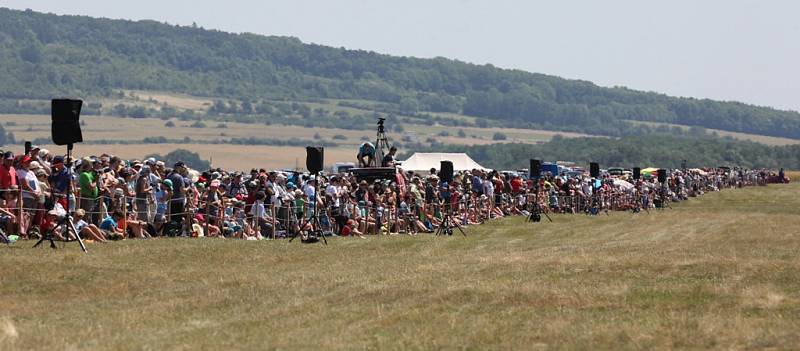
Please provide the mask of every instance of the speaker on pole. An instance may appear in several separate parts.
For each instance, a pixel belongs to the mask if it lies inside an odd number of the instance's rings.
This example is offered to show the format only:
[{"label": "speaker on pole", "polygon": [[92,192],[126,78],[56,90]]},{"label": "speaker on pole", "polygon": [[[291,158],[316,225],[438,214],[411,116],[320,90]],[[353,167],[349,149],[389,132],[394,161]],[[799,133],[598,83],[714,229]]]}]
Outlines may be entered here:
[{"label": "speaker on pole", "polygon": [[633,179],[635,180],[639,180],[641,177],[641,168],[639,167],[634,167],[633,170]]},{"label": "speaker on pole", "polygon": [[454,167],[452,161],[441,161],[440,164],[440,179],[444,182],[452,183],[453,179],[454,171]]},{"label": "speaker on pole", "polygon": [[538,179],[541,175],[541,161],[537,159],[530,159],[529,178],[534,179]]},{"label": "speaker on pole", "polygon": [[312,147],[310,146],[305,148],[307,152],[306,167],[310,173],[314,174],[318,173],[323,170],[324,156],[324,147]]},{"label": "speaker on pole", "polygon": [[53,99],[51,102],[51,117],[52,123],[51,128],[52,138],[55,145],[68,145],[83,141],[79,120],[80,113],[83,101],[82,100],[60,99]]},{"label": "speaker on pole", "polygon": [[665,169],[659,169],[657,175],[658,181],[659,183],[663,183],[666,182],[667,178],[667,170]]},{"label": "speaker on pole", "polygon": [[593,178],[598,178],[600,174],[600,171],[599,164],[595,162],[591,162],[590,165],[590,176]]}]

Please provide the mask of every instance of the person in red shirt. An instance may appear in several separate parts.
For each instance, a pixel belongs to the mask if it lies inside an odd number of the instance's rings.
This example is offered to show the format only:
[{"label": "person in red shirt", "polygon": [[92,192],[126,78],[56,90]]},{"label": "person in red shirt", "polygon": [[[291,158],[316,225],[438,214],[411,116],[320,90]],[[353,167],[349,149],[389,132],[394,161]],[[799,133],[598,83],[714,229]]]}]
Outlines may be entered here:
[{"label": "person in red shirt", "polygon": [[9,189],[17,189],[18,187],[16,170],[13,166],[14,154],[9,151],[4,153],[2,163],[0,166],[0,189],[4,190]]},{"label": "person in red shirt", "polygon": [[514,175],[510,182],[511,189],[512,193],[517,194],[521,191],[522,183],[523,185],[522,179],[518,175]]},{"label": "person in red shirt", "polygon": [[9,151],[3,154],[2,160],[0,160],[0,199],[4,200],[1,206],[7,209],[16,208],[17,201],[18,179],[16,171],[13,165],[14,159],[14,154]]}]

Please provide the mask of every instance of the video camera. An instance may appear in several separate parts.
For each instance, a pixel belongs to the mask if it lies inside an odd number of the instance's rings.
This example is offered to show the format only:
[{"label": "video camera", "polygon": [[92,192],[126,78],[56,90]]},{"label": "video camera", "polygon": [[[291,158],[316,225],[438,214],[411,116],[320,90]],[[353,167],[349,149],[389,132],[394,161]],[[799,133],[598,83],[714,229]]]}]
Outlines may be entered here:
[{"label": "video camera", "polygon": [[378,128],[379,133],[384,133],[385,131],[384,122],[385,124],[385,118],[381,117],[379,117],[377,122]]}]

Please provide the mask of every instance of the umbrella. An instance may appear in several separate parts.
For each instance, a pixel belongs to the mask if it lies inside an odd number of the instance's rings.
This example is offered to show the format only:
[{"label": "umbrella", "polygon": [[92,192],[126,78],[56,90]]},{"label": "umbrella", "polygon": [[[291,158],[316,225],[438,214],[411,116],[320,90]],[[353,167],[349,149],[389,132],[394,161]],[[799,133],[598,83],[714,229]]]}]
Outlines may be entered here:
[{"label": "umbrella", "polygon": [[620,179],[613,179],[613,182],[614,186],[622,190],[628,191],[634,188],[634,185],[624,180]]}]

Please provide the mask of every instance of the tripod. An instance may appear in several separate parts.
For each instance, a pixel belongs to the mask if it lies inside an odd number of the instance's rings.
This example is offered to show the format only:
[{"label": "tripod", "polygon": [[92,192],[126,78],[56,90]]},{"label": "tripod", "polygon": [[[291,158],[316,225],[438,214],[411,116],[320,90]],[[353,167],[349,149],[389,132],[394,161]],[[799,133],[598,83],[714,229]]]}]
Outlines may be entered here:
[{"label": "tripod", "polygon": [[530,214],[528,218],[528,222],[540,222],[542,213],[550,222],[554,222],[552,220],[546,212],[542,210],[538,200],[538,194],[535,193],[533,196],[533,202],[531,208]]},{"label": "tripod", "polygon": [[[66,170],[69,180],[67,184],[66,199],[67,203],[66,210],[66,214],[63,218],[59,219],[59,224],[63,229],[63,237],[66,242],[72,241],[69,237],[69,229],[71,229],[75,235],[75,237],[84,253],[88,253],[88,252],[76,228],[69,212],[70,204],[70,195],[72,192],[72,160],[71,153],[74,145],[71,143],[67,145],[67,161],[64,166]],[[52,231],[42,234],[42,236],[33,247],[37,247],[46,240],[48,240],[52,249],[56,249],[56,247]]]},{"label": "tripod", "polygon": [[640,213],[643,208],[649,215],[649,202],[645,205],[644,200],[647,195],[641,193],[638,189],[634,189],[633,199],[634,205],[631,210],[632,210],[632,214],[636,214]]},{"label": "tripod", "polygon": [[377,134],[375,148],[375,157],[372,161],[371,167],[376,167],[383,162],[384,154],[384,148],[388,149],[390,148],[387,136],[386,136],[384,123],[385,119],[379,117]]},{"label": "tripod", "polygon": [[5,232],[3,228],[0,228],[0,243],[4,243],[8,245],[11,243]]},{"label": "tripod", "polygon": [[435,236],[444,235],[452,235],[454,227],[458,229],[462,234],[462,235],[466,237],[466,234],[461,225],[452,218],[452,210],[450,206],[449,202],[445,202],[445,209],[442,221],[437,228]]},{"label": "tripod", "polygon": [[[291,243],[298,235],[301,236],[301,242],[308,243],[318,242],[320,236],[324,244],[327,245],[327,240],[321,228],[321,225],[318,217],[318,213],[320,210],[325,208],[325,197],[320,197],[318,185],[319,181],[315,180],[315,186],[314,185],[315,192],[314,209],[310,217],[305,220],[300,227],[300,231],[296,232],[289,240]],[[309,222],[312,226],[313,230],[309,233],[314,235],[308,235],[304,238],[302,237],[302,233]],[[314,172],[315,179],[317,179],[319,179],[318,172]],[[322,204],[320,207],[316,199],[319,199]],[[272,231],[276,230],[274,227]]]},{"label": "tripod", "polygon": [[662,187],[662,188],[658,190],[657,196],[658,196],[660,202],[660,206],[656,206],[657,209],[662,210],[666,207],[672,209],[669,198],[667,195],[667,190]]}]

